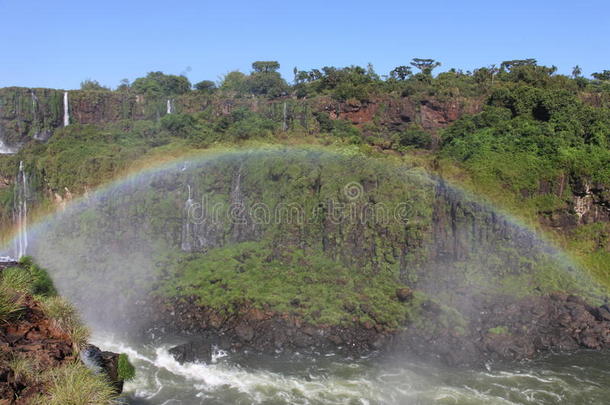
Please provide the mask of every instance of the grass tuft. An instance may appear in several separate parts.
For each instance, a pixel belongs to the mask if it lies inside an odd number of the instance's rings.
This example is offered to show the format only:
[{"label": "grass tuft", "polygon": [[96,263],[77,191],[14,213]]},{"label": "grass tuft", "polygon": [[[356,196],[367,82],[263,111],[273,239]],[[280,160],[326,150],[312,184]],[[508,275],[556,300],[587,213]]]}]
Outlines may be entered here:
[{"label": "grass tuft", "polygon": [[114,390],[109,383],[102,375],[94,374],[80,362],[74,362],[49,371],[44,374],[48,383],[48,387],[46,395],[40,398],[37,403],[41,405],[104,405],[116,403],[114,399],[116,395]]},{"label": "grass tuft", "polygon": [[54,324],[61,330],[69,335],[73,343],[75,351],[79,351],[87,342],[90,336],[90,332],[82,323],[79,314],[73,305],[65,299],[58,296],[44,298],[41,302],[43,310],[48,317],[53,320]]}]

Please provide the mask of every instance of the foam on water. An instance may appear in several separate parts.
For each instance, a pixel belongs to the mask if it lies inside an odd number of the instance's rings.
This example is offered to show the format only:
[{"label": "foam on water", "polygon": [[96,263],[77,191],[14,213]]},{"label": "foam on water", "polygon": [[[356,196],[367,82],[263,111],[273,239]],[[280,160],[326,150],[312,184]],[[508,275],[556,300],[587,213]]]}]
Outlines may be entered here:
[{"label": "foam on water", "polygon": [[243,403],[306,404],[553,404],[557,403],[588,404],[601,403],[610,393],[603,383],[608,377],[608,372],[602,367],[586,367],[586,371],[576,369],[567,362],[588,362],[597,357],[589,353],[532,363],[518,364],[494,371],[454,370],[408,361],[395,362],[333,358],[295,358],[279,366],[261,360],[262,366],[252,366],[231,354],[216,350],[211,363],[178,363],[168,352],[170,345],[133,347],[112,339],[98,339],[98,344],[105,349],[127,353],[137,367],[137,378],[125,387],[131,401],[140,404],[220,404]]}]

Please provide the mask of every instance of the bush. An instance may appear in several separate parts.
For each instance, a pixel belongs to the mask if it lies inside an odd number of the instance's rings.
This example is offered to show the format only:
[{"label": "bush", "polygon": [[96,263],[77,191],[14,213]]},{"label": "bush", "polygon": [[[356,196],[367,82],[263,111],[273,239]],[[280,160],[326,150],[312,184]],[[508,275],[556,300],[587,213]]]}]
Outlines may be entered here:
[{"label": "bush", "polygon": [[129,381],[135,378],[135,367],[131,364],[127,355],[121,352],[118,359],[118,380]]},{"label": "bush", "polygon": [[36,265],[30,257],[26,256],[21,258],[19,262],[23,268],[30,275],[30,280],[29,293],[36,295],[40,295],[50,297],[58,294],[51,278],[48,274],[46,270]]},{"label": "bush", "polygon": [[170,132],[172,135],[180,137],[187,137],[195,131],[196,126],[196,122],[192,115],[186,114],[167,114],[160,119],[161,127],[166,130]]}]

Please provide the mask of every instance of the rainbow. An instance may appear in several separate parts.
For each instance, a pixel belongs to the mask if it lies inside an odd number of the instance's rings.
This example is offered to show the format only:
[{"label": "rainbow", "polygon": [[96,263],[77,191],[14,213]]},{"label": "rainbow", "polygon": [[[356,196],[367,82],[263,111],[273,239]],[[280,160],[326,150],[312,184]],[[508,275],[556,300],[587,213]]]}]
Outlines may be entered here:
[{"label": "rainbow", "polygon": [[[118,189],[124,185],[136,182],[143,177],[160,172],[178,169],[187,162],[200,162],[220,158],[262,153],[301,151],[309,151],[340,156],[361,156],[367,158],[371,158],[369,154],[354,146],[342,147],[326,147],[315,145],[304,145],[290,146],[279,144],[259,144],[254,147],[240,148],[233,146],[223,146],[202,150],[183,150],[171,151],[165,155],[158,155],[147,157],[135,162],[124,172],[112,181],[102,184],[92,192],[87,192],[62,204],[55,204],[48,208],[39,208],[28,217],[28,232],[34,238],[39,234],[41,229],[53,221],[68,208],[76,207],[83,202],[98,198],[112,190]],[[560,259],[571,268],[578,268],[568,254],[560,249],[543,233],[538,232],[534,227],[503,211],[469,192],[449,183],[450,188],[457,190],[467,198],[478,202],[491,209],[509,223],[533,235],[539,240],[552,248]],[[18,229],[14,226],[5,228],[3,240],[4,249],[0,249],[0,256],[8,256],[17,236]],[[401,159],[385,155],[383,159],[397,167],[405,166],[405,158]],[[432,179],[437,180],[434,176],[427,174]]]}]

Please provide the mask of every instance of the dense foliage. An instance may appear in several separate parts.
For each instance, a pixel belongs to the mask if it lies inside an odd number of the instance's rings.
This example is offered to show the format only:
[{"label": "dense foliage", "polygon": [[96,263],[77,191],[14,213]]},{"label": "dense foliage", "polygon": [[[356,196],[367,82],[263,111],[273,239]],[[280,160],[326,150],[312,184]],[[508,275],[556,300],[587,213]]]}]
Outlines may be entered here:
[{"label": "dense foliage", "polygon": [[[415,157],[415,164],[421,164],[468,187],[530,223],[562,211],[575,216],[570,205],[582,185],[610,191],[610,76],[606,70],[583,78],[581,67],[575,66],[570,76],[559,74],[554,66],[541,66],[533,59],[511,60],[469,71],[451,69],[438,73],[440,62],[432,59],[416,58],[380,76],[372,66],[323,67],[303,71],[295,67],[292,85],[280,76],[278,61],[254,61],[251,72],[229,71],[219,83],[204,79],[193,86],[186,77],[153,72],[131,83],[124,81],[116,91],[109,91],[93,80],[83,81],[83,93],[70,95],[75,104],[80,96],[87,104],[105,108],[111,119],[92,124],[75,124],[57,129],[47,142],[30,142],[16,155],[0,159],[0,172],[6,179],[14,176],[20,160],[24,161],[31,178],[33,203],[49,203],[49,196],[83,193],[133,168],[135,163],[223,144],[238,145],[262,141],[274,143],[314,143],[326,145],[355,145],[369,155],[383,150]],[[582,225],[558,230],[559,242],[584,259],[583,263],[603,281],[610,283],[608,223]],[[30,134],[61,126],[62,94],[37,93],[46,110],[31,107],[33,101],[12,91],[0,110],[6,119],[23,115],[17,126],[30,127]],[[381,119],[389,109],[407,101],[421,109],[424,104],[475,106],[443,129],[424,127],[422,118],[389,125]],[[175,285],[186,290],[200,284],[206,286],[203,274],[188,270],[193,266],[206,266],[195,259],[182,270],[188,285]],[[234,265],[234,256],[252,247],[245,244],[217,252],[213,260]],[[9,220],[14,203],[12,185],[0,189],[3,218]],[[233,273],[225,275],[236,291],[243,293],[244,285],[256,281]],[[373,105],[375,113],[363,121],[351,120],[344,111],[361,111]],[[321,318],[337,320],[343,316],[337,306]],[[263,302],[264,291],[250,291],[254,302]],[[288,295],[275,297],[279,306],[290,306]],[[323,267],[323,259],[311,256],[312,268]],[[251,257],[254,270],[261,260],[256,248]],[[211,304],[222,304],[212,293],[205,295]],[[313,283],[308,294],[315,297],[319,286]],[[43,114],[50,119],[38,125],[36,119]],[[363,280],[352,280],[356,289]],[[387,287],[380,278],[380,290]],[[246,276],[262,276],[255,271]],[[283,265],[280,260],[269,266]],[[165,112],[169,102],[171,113]]]}]

